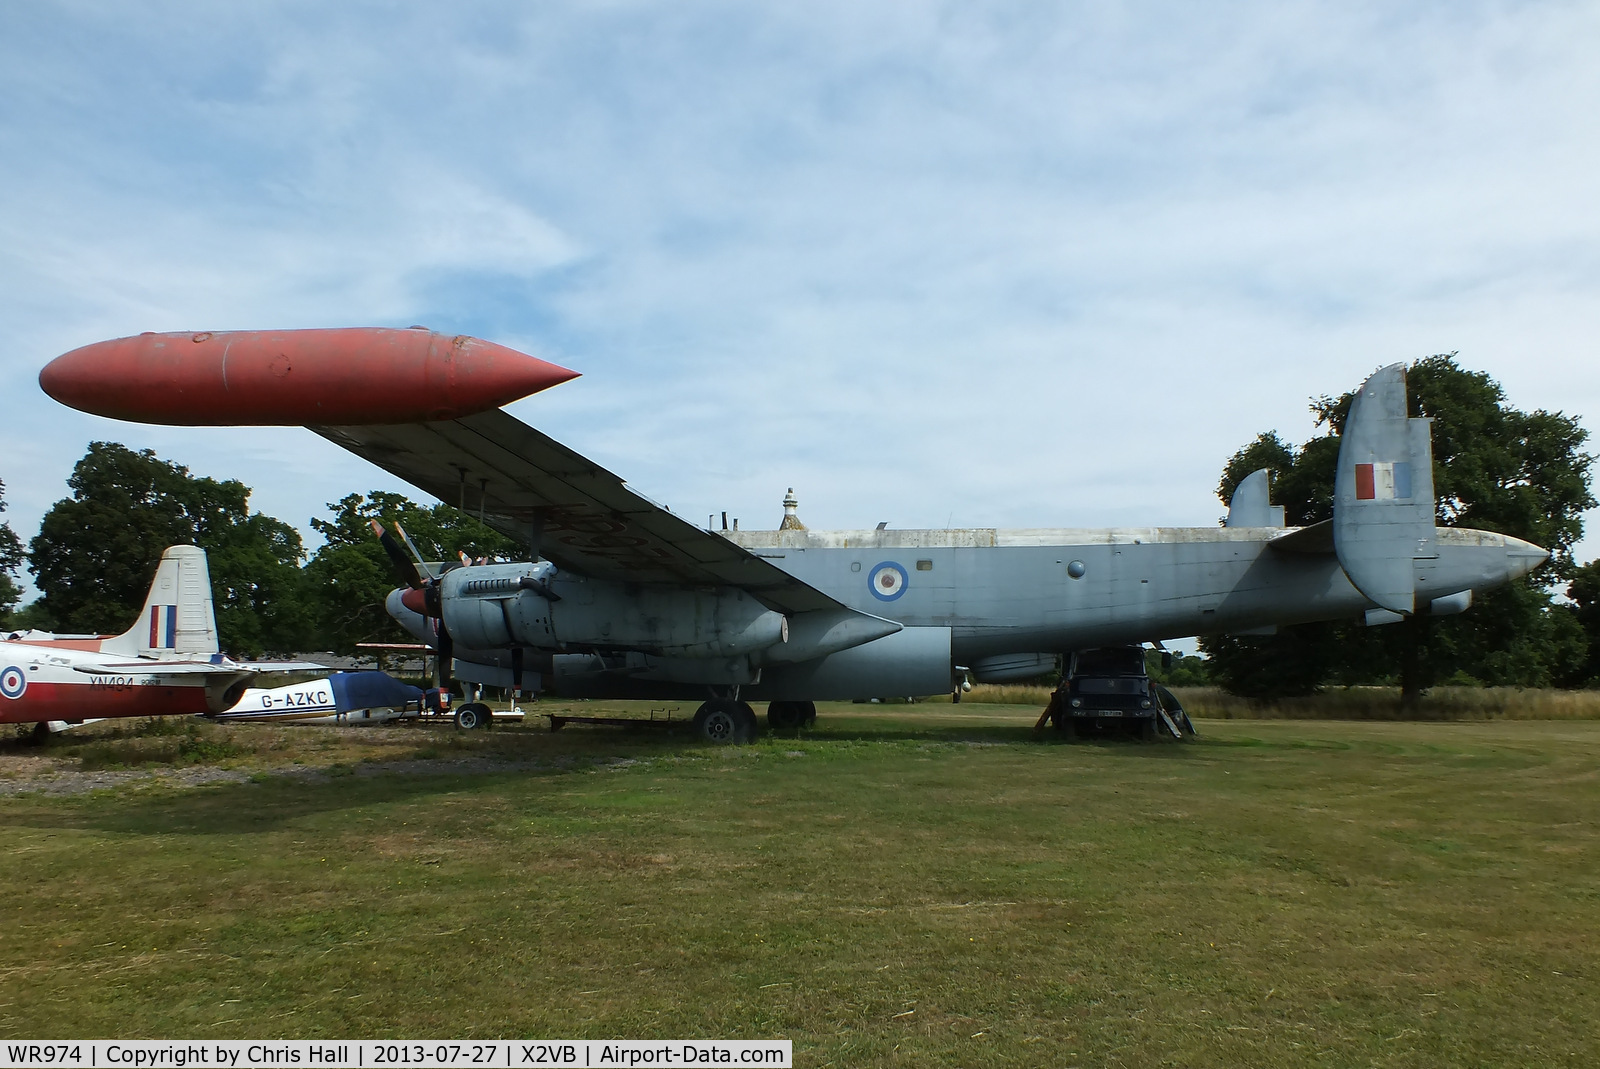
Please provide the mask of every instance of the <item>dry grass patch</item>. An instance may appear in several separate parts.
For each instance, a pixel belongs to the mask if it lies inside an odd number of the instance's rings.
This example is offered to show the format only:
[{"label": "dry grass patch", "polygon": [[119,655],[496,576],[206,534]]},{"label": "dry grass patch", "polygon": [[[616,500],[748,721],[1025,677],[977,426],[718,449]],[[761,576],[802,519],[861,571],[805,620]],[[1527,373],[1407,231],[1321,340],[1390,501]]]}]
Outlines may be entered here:
[{"label": "dry grass patch", "polygon": [[[1417,711],[1402,709],[1398,687],[1365,687],[1331,688],[1311,696],[1260,701],[1233,696],[1215,687],[1178,687],[1172,688],[1191,716],[1209,719],[1320,719],[1445,721],[1454,720],[1600,720],[1600,690],[1566,690],[1505,687],[1440,687],[1425,692]],[[963,697],[961,705],[1027,706],[1041,712],[1050,699],[1050,688],[1039,686],[980,684]],[[935,698],[930,705],[949,700]]]},{"label": "dry grass patch", "polygon": [[1215,688],[1175,688],[1175,692],[1192,716],[1222,719],[1324,719],[1445,721],[1450,720],[1600,720],[1600,691],[1509,688],[1505,687],[1436,687],[1425,693],[1417,710],[1402,709],[1399,688],[1387,687],[1334,688],[1308,697],[1258,701],[1238,698]]}]

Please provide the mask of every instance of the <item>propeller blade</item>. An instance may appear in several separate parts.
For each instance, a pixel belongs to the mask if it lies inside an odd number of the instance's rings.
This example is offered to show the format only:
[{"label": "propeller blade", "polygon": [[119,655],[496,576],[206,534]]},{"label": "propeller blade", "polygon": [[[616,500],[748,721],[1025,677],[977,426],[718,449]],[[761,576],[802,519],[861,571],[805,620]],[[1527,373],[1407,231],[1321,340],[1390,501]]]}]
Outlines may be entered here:
[{"label": "propeller blade", "polygon": [[432,571],[412,541],[397,521],[394,525],[395,530],[416,561],[423,574],[430,580],[438,578]]},{"label": "propeller blade", "polygon": [[439,686],[444,692],[449,692],[451,688],[451,677],[453,666],[453,639],[441,618],[437,627],[439,671]]},{"label": "propeller blade", "polygon": [[415,564],[400,545],[377,520],[371,520],[370,527],[379,540],[401,580],[411,589],[420,589],[424,586],[422,576]]},{"label": "propeller blade", "polygon": [[524,651],[521,645],[511,647],[511,666],[513,682],[513,690],[514,700],[520,697],[522,689],[524,666]]}]

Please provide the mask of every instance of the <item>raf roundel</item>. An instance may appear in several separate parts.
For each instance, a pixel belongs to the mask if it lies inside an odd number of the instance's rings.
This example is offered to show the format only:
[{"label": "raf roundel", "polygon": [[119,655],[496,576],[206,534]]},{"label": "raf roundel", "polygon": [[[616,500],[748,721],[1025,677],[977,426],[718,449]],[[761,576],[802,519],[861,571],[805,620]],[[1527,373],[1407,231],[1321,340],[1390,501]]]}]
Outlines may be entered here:
[{"label": "raf roundel", "polygon": [[17,699],[21,697],[27,688],[27,677],[20,667],[10,666],[0,672],[0,695],[7,699]]},{"label": "raf roundel", "polygon": [[868,578],[869,589],[874,597],[881,601],[894,601],[904,593],[908,580],[907,571],[897,563],[891,561],[881,563],[872,569]]}]

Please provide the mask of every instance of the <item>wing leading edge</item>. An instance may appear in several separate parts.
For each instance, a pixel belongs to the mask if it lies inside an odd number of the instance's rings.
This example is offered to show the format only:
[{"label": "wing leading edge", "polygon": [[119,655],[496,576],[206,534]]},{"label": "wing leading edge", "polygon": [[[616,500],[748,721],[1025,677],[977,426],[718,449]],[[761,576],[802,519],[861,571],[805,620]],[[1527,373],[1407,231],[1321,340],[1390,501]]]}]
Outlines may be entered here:
[{"label": "wing leading edge", "polygon": [[621,478],[501,410],[492,410],[449,421],[348,427],[313,426],[309,429],[445,502],[452,503],[561,568],[604,579],[625,582],[736,587],[750,593],[775,610],[790,614],[841,607],[840,603],[730,541],[687,522],[629,488]]}]

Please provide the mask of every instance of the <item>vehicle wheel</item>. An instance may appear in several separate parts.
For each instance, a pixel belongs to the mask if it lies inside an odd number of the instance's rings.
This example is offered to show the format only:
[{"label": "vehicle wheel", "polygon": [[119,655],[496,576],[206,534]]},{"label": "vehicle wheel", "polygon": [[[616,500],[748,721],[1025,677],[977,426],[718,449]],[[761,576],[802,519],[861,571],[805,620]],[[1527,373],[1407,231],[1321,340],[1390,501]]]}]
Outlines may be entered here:
[{"label": "vehicle wheel", "polygon": [[696,736],[705,741],[718,744],[748,743],[753,735],[755,719],[754,712],[747,704],[726,699],[714,699],[701,705],[693,718],[692,726]]},{"label": "vehicle wheel", "polygon": [[817,720],[817,712],[815,703],[810,701],[799,703],[803,710],[804,715],[803,722],[803,726],[808,727],[814,727]]},{"label": "vehicle wheel", "polygon": [[457,727],[463,730],[476,730],[487,726],[491,718],[491,713],[487,706],[480,703],[470,702],[458,707],[455,714],[455,722]]},{"label": "vehicle wheel", "polygon": [[766,716],[768,728],[773,731],[797,731],[805,722],[805,711],[801,703],[788,701],[773,701],[768,704]]}]

